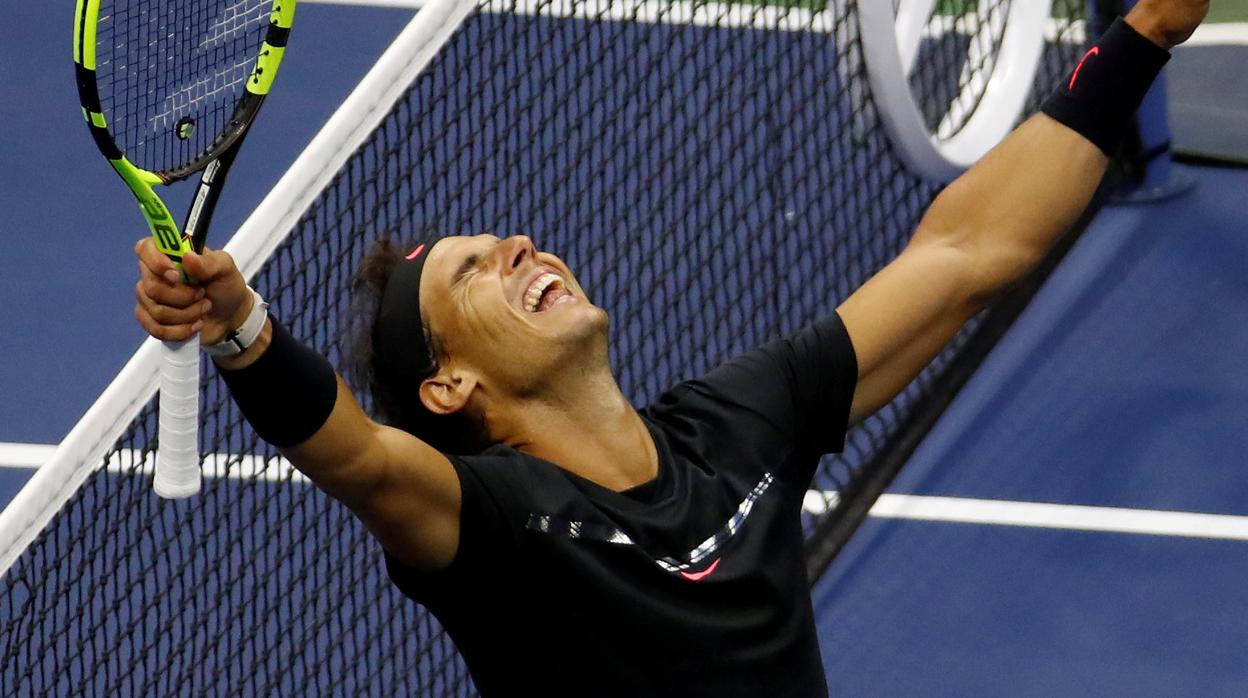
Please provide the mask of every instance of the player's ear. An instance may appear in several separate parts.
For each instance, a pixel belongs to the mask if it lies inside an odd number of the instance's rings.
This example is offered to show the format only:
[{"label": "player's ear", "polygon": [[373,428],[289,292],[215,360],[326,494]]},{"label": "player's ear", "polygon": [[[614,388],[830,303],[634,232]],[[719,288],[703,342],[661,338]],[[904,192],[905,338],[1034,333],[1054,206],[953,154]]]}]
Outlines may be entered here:
[{"label": "player's ear", "polygon": [[460,411],[467,404],[477,384],[476,376],[471,372],[443,369],[433,376],[423,381],[419,389],[421,401],[427,409],[436,414],[446,415]]}]

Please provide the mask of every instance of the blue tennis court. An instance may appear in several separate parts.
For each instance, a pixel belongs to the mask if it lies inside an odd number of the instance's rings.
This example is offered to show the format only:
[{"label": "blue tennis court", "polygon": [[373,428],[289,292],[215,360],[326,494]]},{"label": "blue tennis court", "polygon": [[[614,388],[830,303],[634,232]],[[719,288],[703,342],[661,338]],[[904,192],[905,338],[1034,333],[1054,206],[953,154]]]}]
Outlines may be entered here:
[{"label": "blue tennis court", "polygon": [[[876,509],[812,590],[831,695],[1242,695],[1248,682],[1245,577],[1248,546],[1248,373],[1243,367],[1248,337],[1248,168],[1185,165],[1196,186],[1165,202],[1106,206],[917,450]],[[65,200],[31,167],[5,168],[0,196],[7,212],[6,254],[0,256],[5,303],[0,330],[8,339],[0,406],[0,506],[8,502],[121,368],[143,337],[131,319],[134,242],[144,231],[122,189],[89,147],[72,92],[66,7],[25,5],[0,30],[0,75],[7,86],[0,113],[12,127],[0,144],[0,159],[17,164],[50,153],[77,196]],[[252,168],[242,162],[216,218],[220,230],[237,228],[410,17],[412,10],[309,4],[300,10],[300,45],[268,110],[295,110],[305,115],[284,129],[263,118],[253,140],[267,142],[272,160]],[[1244,25],[1231,25],[1225,41],[1180,55],[1170,75],[1188,120],[1175,133],[1195,151],[1244,142],[1246,91],[1225,87],[1213,65],[1235,65],[1248,57]],[[183,591],[201,604],[241,582],[223,574],[204,589]],[[74,256],[28,232],[50,228],[73,237]],[[297,622],[297,609],[280,605],[266,633],[281,635],[280,621]],[[291,560],[278,560],[270,584],[298,574]],[[364,668],[358,685],[390,685]],[[369,588],[385,584],[375,569],[360,579]],[[315,524],[326,529],[354,525],[336,518]],[[65,44],[59,61],[40,47]],[[210,629],[200,628],[195,641],[211,645]],[[187,513],[198,531],[214,525]],[[166,509],[153,526],[173,525]],[[131,230],[100,222],[130,220]],[[1239,128],[1223,140],[1214,131]]]},{"label": "blue tennis court", "polygon": [[[1105,209],[908,463],[889,491],[895,494],[1248,516],[1243,454],[1248,450],[1248,379],[1238,347],[1248,346],[1248,219],[1241,193],[1248,190],[1248,170],[1193,168],[1198,186],[1185,196],[1160,203]],[[874,517],[868,520],[813,590],[830,684],[848,695],[1242,695],[1248,672],[1240,659],[1248,638],[1242,619],[1247,613],[1244,523],[1223,521],[1207,526],[1207,537],[1172,535],[1169,520],[1155,519],[1150,534],[1061,529],[1057,522],[1030,527]],[[1093,528],[1104,523],[1092,512],[1082,512],[1073,526]],[[949,518],[975,504],[954,502]]]}]

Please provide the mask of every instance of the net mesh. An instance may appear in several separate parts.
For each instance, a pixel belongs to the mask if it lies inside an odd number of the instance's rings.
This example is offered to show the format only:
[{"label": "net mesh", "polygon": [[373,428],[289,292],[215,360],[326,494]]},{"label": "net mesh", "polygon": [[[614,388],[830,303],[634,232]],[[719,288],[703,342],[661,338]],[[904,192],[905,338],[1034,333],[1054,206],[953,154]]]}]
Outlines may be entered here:
[{"label": "net mesh", "polygon": [[[815,13],[799,5],[689,5],[677,2],[554,2],[529,5],[491,0],[481,3],[319,197],[253,281],[294,333],[338,362],[347,354],[342,328],[351,320],[348,287],[357,262],[377,236],[408,238],[426,232],[528,234],[567,261],[589,293],[612,317],[613,365],[624,392],[643,405],[676,381],[702,373],[719,361],[826,313],[902,249],[938,187],[911,176],[892,153],[868,90],[853,3],[840,0]],[[156,431],[154,404],[146,407],[83,486],[0,580],[0,684],[7,695],[325,694],[467,696],[475,691],[453,647],[432,617],[390,587],[376,546],[347,511],[298,478],[244,423],[215,375],[205,370],[200,451],[219,476],[207,480],[202,495],[183,501],[160,501],[149,490]],[[936,374],[956,358],[965,333],[901,397],[851,432],[845,454],[823,460],[814,487],[832,493],[806,517],[807,531],[837,508]],[[1080,54],[1078,40],[1052,42],[1037,81],[1037,94],[1047,92]],[[963,69],[923,62],[916,78],[935,82]],[[1070,22],[1058,21],[1059,36],[1076,35]],[[956,32],[930,41],[967,41]]]},{"label": "net mesh", "polygon": [[116,144],[136,166],[153,171],[170,170],[186,165],[204,153],[226,126],[244,91],[267,29],[272,0],[185,0],[178,2],[147,0],[100,0],[96,47],[96,78],[103,111]]},{"label": "net mesh", "polygon": [[987,77],[994,70],[1004,36],[1012,0],[985,0],[984,2],[964,3],[966,12],[953,15],[938,4],[930,14],[914,65],[925,67],[911,71],[911,87],[928,128],[941,139],[950,139],[962,130],[989,88]]}]

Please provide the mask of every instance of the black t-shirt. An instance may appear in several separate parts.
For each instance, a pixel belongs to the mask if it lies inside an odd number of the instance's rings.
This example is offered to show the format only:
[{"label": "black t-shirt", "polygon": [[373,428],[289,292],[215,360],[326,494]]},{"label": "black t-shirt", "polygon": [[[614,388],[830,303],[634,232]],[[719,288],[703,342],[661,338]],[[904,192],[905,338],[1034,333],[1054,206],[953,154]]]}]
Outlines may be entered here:
[{"label": "black t-shirt", "polygon": [[656,443],[659,465],[657,479],[622,493],[606,489],[543,460],[501,445],[473,457],[450,457],[462,485],[461,542],[451,567],[435,573],[418,572],[387,556],[390,577],[405,594],[430,608],[456,642],[483,696],[764,696],[768,698],[824,696],[826,692],[804,564],[799,508],[821,454],[841,449],[857,374],[854,352],[840,318],[833,315],[787,338],[776,340],[717,367],[706,376],[677,385],[640,413]]}]

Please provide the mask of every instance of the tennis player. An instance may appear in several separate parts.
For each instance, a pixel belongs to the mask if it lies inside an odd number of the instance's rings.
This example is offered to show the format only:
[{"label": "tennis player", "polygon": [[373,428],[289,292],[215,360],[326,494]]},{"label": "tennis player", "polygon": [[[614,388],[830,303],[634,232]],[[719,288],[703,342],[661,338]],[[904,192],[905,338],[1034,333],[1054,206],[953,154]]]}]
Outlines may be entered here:
[{"label": "tennis player", "polygon": [[381,244],[365,262],[359,286],[376,294],[377,312],[363,349],[370,385],[386,424],[370,420],[326,360],[291,337],[221,251],[186,256],[185,267],[201,284],[189,287],[147,238],[136,246],[141,268],[136,317],[149,334],[166,341],[200,334],[250,424],[323,490],[349,507],[381,542],[394,584],[437,615],[460,649],[481,692],[488,696],[824,696],[827,692],[804,567],[799,510],[820,455],[841,449],[847,427],[889,402],[931,360],[962,324],[1037,264],[1087,205],[1132,115],[1173,47],[1187,38],[1206,14],[1207,1],[1145,0],[1115,24],[1041,110],[936,198],[905,251],[823,320],[675,386],[639,412],[621,392],[609,368],[608,314],[592,303],[567,264],[523,237],[446,237],[406,249]]}]

